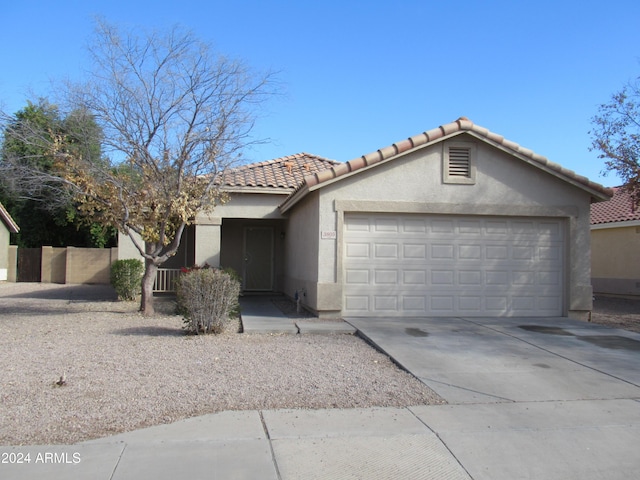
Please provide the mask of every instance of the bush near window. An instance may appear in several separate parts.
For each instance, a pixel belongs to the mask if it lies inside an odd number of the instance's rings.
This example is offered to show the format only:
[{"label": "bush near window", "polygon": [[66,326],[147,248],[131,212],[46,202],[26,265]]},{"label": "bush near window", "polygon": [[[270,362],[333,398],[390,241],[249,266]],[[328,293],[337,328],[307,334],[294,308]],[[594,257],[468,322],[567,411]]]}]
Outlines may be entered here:
[{"label": "bush near window", "polygon": [[239,305],[238,299],[240,292],[240,282],[237,275],[231,270],[223,270],[209,267],[205,265],[205,267],[195,267],[188,269],[184,269],[176,284],[178,311],[184,318],[184,328],[191,334],[221,333],[237,313]]},{"label": "bush near window", "polygon": [[120,300],[128,300],[132,301],[136,299],[141,292],[141,282],[144,270],[144,266],[142,261],[137,259],[124,259],[115,261],[111,266],[110,279],[111,284],[114,288]]}]

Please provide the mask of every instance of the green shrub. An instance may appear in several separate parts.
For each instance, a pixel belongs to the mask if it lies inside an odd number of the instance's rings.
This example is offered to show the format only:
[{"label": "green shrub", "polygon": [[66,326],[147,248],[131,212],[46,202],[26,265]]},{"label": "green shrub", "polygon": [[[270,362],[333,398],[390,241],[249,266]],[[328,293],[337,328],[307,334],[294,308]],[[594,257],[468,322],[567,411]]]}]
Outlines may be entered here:
[{"label": "green shrub", "polygon": [[142,261],[137,259],[125,259],[115,261],[111,267],[110,280],[120,300],[135,300],[141,292],[141,282],[144,270],[144,266]]},{"label": "green shrub", "polygon": [[226,271],[213,268],[194,268],[183,273],[176,282],[178,311],[184,316],[184,328],[191,334],[212,333],[216,334],[222,332],[226,324],[230,322],[234,312],[238,311],[238,299],[240,292],[240,283],[233,274]]}]

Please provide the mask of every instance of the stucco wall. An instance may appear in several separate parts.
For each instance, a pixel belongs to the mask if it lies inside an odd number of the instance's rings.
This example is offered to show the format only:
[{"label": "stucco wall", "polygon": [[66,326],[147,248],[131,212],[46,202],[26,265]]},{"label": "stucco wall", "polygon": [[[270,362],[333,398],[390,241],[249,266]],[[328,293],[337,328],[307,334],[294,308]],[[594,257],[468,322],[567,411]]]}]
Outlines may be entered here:
[{"label": "stucco wall", "polygon": [[[474,142],[477,146],[476,169],[476,182],[472,185],[458,185],[444,184],[442,180],[442,162],[443,144],[436,144],[364,171],[360,171],[310,194],[308,198],[318,196],[321,216],[318,220],[318,228],[312,232],[318,245],[318,288],[322,293],[319,299],[310,299],[312,308],[322,310],[322,304],[331,304],[336,297],[340,299],[342,278],[340,240],[344,212],[355,211],[529,216],[548,217],[564,218],[568,237],[566,311],[574,316],[581,316],[592,307],[592,296],[590,274],[590,243],[589,228],[590,196],[582,190],[569,184],[471,136],[465,134],[454,138],[455,142],[465,141]],[[319,240],[319,230],[337,230],[337,240]],[[296,211],[301,207],[297,204],[292,210],[290,223],[295,224],[303,213]],[[316,222],[305,218],[307,224]],[[303,206],[304,211],[312,210],[307,206]]]},{"label": "stucco wall", "polygon": [[640,295],[640,226],[622,227],[591,230],[592,252],[591,266],[594,292],[599,293],[627,295]]},{"label": "stucco wall", "polygon": [[8,279],[8,267],[10,236],[9,231],[4,223],[5,222],[0,221],[0,281],[4,281]]},{"label": "stucco wall", "polygon": [[222,205],[217,206],[213,211],[207,214],[201,214],[197,216],[197,223],[207,223],[208,217],[228,218],[279,219],[283,218],[277,207],[285,200],[288,192],[283,192],[286,194],[259,194],[255,193],[251,194],[246,194],[234,193],[230,194],[230,201]]},{"label": "stucco wall", "polygon": [[294,298],[296,291],[300,292],[302,304],[315,310],[317,306],[318,260],[319,226],[318,195],[312,194],[299,203],[295,209],[291,211],[285,236],[285,243],[284,250],[285,260],[284,293]]},{"label": "stucco wall", "polygon": [[116,255],[116,249],[82,248],[67,247],[66,258],[66,283],[75,284],[110,284],[110,277],[111,265],[115,259]]}]

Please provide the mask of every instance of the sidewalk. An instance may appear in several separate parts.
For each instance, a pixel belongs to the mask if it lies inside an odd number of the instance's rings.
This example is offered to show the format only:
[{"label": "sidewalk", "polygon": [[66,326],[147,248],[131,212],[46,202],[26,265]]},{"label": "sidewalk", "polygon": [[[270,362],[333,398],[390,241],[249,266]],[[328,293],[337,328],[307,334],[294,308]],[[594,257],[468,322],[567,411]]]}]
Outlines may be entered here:
[{"label": "sidewalk", "polygon": [[111,480],[137,480],[142,479],[173,480],[177,478],[210,479],[311,479],[316,478],[409,479],[466,479],[470,478],[433,431],[408,409],[386,408],[349,410],[293,410],[222,412],[70,446],[0,447],[1,454],[30,455],[31,464],[0,464],[0,477],[5,480],[45,478],[49,480],[76,479]]},{"label": "sidewalk", "polygon": [[[142,479],[173,480],[177,478],[270,480],[327,479],[475,479],[509,480],[520,478],[545,480],[624,479],[635,478],[639,466],[635,446],[640,435],[640,409],[636,400],[510,403],[329,410],[282,410],[223,412],[68,446],[0,447],[0,477],[4,480],[45,479],[138,480]],[[30,463],[16,463],[28,456]]]}]

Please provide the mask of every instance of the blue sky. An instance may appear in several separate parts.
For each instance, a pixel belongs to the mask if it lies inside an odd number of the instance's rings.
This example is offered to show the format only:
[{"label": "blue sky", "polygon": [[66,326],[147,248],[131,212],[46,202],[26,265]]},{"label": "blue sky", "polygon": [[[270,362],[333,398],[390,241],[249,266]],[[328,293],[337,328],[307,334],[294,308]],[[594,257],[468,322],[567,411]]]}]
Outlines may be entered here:
[{"label": "blue sky", "polygon": [[0,0],[0,107],[12,113],[23,107],[28,99],[50,95],[50,81],[65,78],[78,79],[89,66],[84,49],[92,33],[95,14],[116,25],[167,28],[177,23],[192,30],[199,38],[212,43],[220,52],[243,59],[256,70],[277,69],[286,94],[270,103],[254,134],[273,140],[246,153],[249,161],[261,161],[304,151],[340,161],[346,161],[463,116],[607,187],[618,184],[616,175],[600,176],[604,162],[589,150],[591,119],[600,104],[605,102],[627,82],[640,74],[640,4],[637,0],[473,1],[379,1],[326,0],[322,2],[252,1],[86,0],[32,1]]}]

